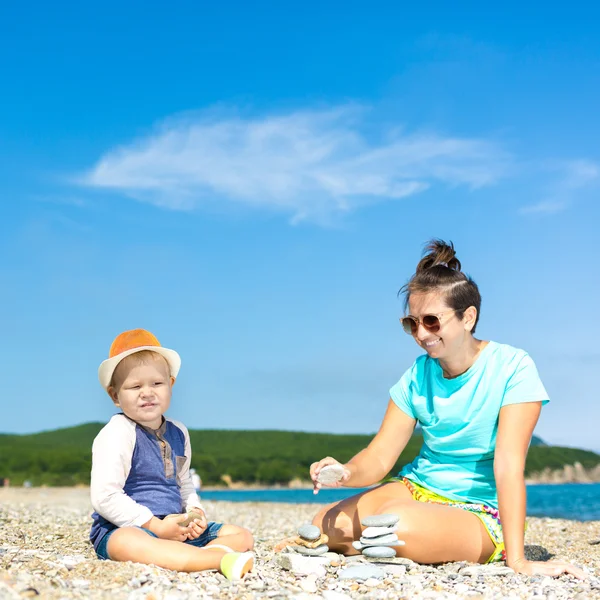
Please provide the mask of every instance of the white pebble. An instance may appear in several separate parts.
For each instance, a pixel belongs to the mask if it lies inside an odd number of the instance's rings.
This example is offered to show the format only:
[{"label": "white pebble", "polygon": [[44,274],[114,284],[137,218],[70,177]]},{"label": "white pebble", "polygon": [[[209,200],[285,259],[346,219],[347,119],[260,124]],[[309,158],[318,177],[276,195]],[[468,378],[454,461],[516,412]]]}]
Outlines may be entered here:
[{"label": "white pebble", "polygon": [[324,600],[351,600],[351,597],[344,593],[339,592],[332,590],[324,590],[322,593]]},{"label": "white pebble", "polygon": [[316,582],[316,575],[310,575],[300,582],[300,586],[303,591],[310,593],[315,593],[318,588]]},{"label": "white pebble", "polygon": [[337,464],[332,465],[328,465],[322,468],[319,473],[317,477],[317,482],[327,485],[331,485],[336,483],[340,481],[344,474],[344,466]]},{"label": "white pebble", "polygon": [[381,536],[397,531],[397,526],[387,527],[378,527],[372,526],[366,528],[362,533],[362,537],[366,538],[370,538],[374,537]]}]

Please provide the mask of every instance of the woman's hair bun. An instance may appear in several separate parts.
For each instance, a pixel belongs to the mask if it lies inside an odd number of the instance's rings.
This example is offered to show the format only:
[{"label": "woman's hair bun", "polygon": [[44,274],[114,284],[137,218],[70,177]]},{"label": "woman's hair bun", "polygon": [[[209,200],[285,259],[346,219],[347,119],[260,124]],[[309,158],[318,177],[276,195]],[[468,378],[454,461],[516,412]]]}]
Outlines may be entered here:
[{"label": "woman's hair bun", "polygon": [[424,256],[420,261],[416,269],[416,275],[428,269],[438,266],[442,266],[455,271],[461,272],[461,264],[456,255],[453,243],[444,241],[439,239],[432,239],[425,247],[424,252]]}]

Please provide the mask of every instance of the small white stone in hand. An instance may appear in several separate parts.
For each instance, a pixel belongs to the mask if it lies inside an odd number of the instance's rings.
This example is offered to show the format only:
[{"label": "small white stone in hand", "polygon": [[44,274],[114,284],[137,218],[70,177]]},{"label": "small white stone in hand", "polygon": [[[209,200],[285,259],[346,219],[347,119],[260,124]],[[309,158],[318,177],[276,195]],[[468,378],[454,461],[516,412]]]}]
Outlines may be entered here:
[{"label": "small white stone in hand", "polygon": [[321,469],[317,477],[317,482],[326,485],[331,485],[336,483],[340,481],[343,476],[345,471],[343,466],[338,464],[334,464],[325,466]]}]

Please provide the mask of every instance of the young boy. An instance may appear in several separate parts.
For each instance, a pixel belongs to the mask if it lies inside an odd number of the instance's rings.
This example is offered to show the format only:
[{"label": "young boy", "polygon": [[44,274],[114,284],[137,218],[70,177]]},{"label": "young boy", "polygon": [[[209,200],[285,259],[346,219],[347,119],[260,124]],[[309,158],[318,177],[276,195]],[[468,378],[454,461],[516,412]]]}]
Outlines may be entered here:
[{"label": "young boy", "polygon": [[115,415],[94,440],[91,480],[91,499],[94,512],[90,537],[99,558],[152,564],[173,570],[192,572],[217,568],[230,580],[240,579],[254,566],[253,539],[249,530],[233,525],[208,522],[190,476],[191,447],[188,431],[184,425],[163,416],[170,404],[173,385],[182,361],[176,351],[162,347],[154,335],[141,329],[121,333],[111,344],[109,356],[99,367],[99,381],[122,413]]}]

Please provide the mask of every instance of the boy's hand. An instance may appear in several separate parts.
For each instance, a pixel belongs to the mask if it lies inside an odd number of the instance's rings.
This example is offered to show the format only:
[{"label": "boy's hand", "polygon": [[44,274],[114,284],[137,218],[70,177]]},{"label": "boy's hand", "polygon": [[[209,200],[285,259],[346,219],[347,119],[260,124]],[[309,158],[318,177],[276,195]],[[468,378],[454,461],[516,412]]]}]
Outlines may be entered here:
[{"label": "boy's hand", "polygon": [[188,516],[184,514],[182,515],[175,515],[167,517],[162,520],[156,517],[152,518],[147,528],[162,539],[167,539],[177,541],[185,541],[189,535],[191,526],[182,527],[179,522],[185,519]]},{"label": "boy's hand", "polygon": [[197,507],[195,507],[187,513],[189,514],[193,512],[196,517],[190,523],[189,528],[189,532],[186,539],[197,539],[206,530],[207,526],[207,521],[206,516],[203,510]]}]

